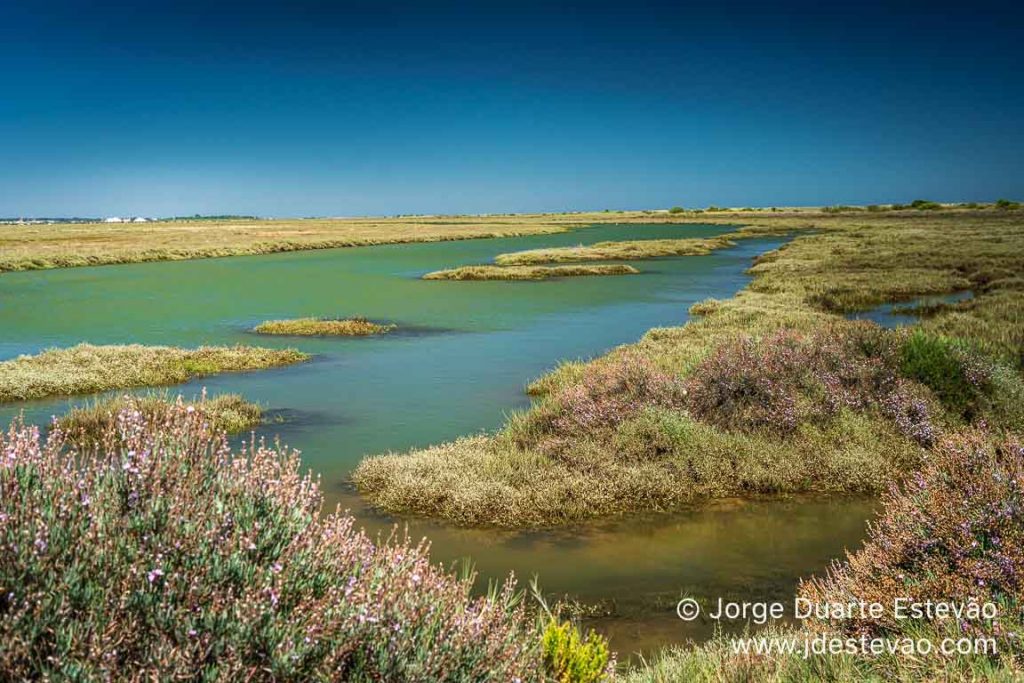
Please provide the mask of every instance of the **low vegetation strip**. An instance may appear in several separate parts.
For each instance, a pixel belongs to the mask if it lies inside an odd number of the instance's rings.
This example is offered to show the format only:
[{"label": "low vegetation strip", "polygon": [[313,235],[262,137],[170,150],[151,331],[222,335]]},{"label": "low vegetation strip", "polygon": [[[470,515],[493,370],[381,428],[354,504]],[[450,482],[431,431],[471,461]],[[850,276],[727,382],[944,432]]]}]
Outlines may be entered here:
[{"label": "low vegetation strip", "polygon": [[606,260],[636,260],[650,258],[672,256],[706,255],[715,250],[734,246],[735,242],[727,237],[720,237],[708,239],[665,239],[600,242],[593,245],[529,250],[498,255],[495,259],[495,263],[502,266]]},{"label": "low vegetation strip", "polygon": [[[164,392],[139,396],[127,395],[95,401],[90,404],[76,408],[58,419],[56,424],[67,436],[68,440],[81,448],[101,443],[104,436],[115,432],[119,417],[126,411],[132,414],[138,413],[146,422],[158,424],[165,422],[182,403],[181,398],[173,400]],[[239,394],[224,394],[209,398],[204,395],[190,405],[204,416],[211,429],[229,434],[233,434],[255,428],[261,424],[263,416],[262,408],[257,404],[247,401]]]},{"label": "low vegetation strip", "polygon": [[14,359],[0,362],[0,403],[57,396],[93,393],[117,389],[182,383],[194,378],[228,372],[246,371],[293,364],[307,360],[309,355],[293,349],[281,350],[247,346],[183,348],[137,345],[101,345],[82,344],[66,349],[50,349],[35,355],[24,355]]},{"label": "low vegetation strip", "polygon": [[[369,500],[385,510],[443,517],[463,524],[513,527],[559,525],[607,514],[670,509],[712,497],[807,492],[878,492],[902,473],[914,468],[944,435],[984,422],[998,429],[1023,429],[1024,383],[1024,213],[978,214],[932,211],[908,215],[865,212],[848,215],[819,214],[812,223],[768,216],[750,218],[763,230],[817,228],[754,261],[752,282],[734,298],[695,306],[701,317],[681,327],[652,330],[639,342],[588,363],[567,363],[530,387],[539,398],[532,409],[515,416],[496,435],[463,439],[424,450],[367,458],[354,473],[354,481]],[[965,290],[976,296],[922,320],[913,334],[848,321],[844,314],[882,304]]]},{"label": "low vegetation strip", "polygon": [[623,264],[605,264],[599,265],[553,266],[500,266],[490,265],[468,266],[428,273],[422,277],[426,280],[541,280],[566,277],[638,274],[640,271],[634,267]]},{"label": "low vegetation strip", "polygon": [[275,335],[314,336],[368,336],[386,334],[396,329],[397,325],[372,322],[363,318],[335,319],[312,318],[265,321],[256,326],[253,331],[260,334]]}]

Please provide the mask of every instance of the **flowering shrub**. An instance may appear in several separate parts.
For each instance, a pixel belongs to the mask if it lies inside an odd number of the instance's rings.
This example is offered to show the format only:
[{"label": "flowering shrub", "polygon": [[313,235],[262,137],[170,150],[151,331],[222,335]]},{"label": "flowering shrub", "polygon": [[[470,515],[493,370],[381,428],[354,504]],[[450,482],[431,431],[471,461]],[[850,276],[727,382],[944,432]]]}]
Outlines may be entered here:
[{"label": "flowering shrub", "polygon": [[899,373],[899,342],[893,334],[869,324],[853,324],[828,328],[809,334],[788,330],[781,330],[760,340],[743,337],[721,346],[697,367],[687,381],[689,393],[687,406],[695,417],[721,428],[744,431],[766,431],[782,435],[792,434],[803,422],[823,423],[843,409],[864,410],[875,409],[891,418],[903,433],[924,445],[932,444],[935,433],[926,401]]},{"label": "flowering shrub", "polygon": [[[1006,639],[999,651],[1024,654],[1019,633],[1024,595],[1024,446],[1014,437],[995,439],[978,430],[942,439],[929,456],[922,469],[888,492],[883,499],[883,513],[869,531],[869,538],[863,549],[833,567],[827,577],[802,585],[802,593],[816,603],[828,601],[847,602],[861,600],[891,606],[897,597],[920,601],[993,602],[998,606],[998,620],[970,619],[944,625],[972,634],[983,633]],[[873,635],[906,627],[893,619],[889,608],[882,619],[853,619],[835,624],[848,632]]]},{"label": "flowering shrub", "polygon": [[548,401],[530,414],[527,422],[519,425],[520,443],[525,446],[538,443],[548,451],[560,451],[567,442],[584,435],[595,435],[618,425],[649,407],[682,408],[685,402],[686,390],[681,380],[656,368],[651,361],[636,353],[630,353],[607,363],[597,365],[578,381],[560,390]]},{"label": "flowering shrub", "polygon": [[542,680],[543,663],[538,626],[525,613],[511,579],[485,597],[471,597],[471,579],[458,579],[430,563],[426,547],[395,539],[378,545],[353,528],[353,519],[339,514],[319,515],[322,497],[314,478],[300,474],[297,453],[253,443],[233,453],[222,434],[211,429],[202,411],[181,404],[150,420],[134,409],[123,410],[99,446],[85,453],[70,450],[57,426],[44,442],[36,428],[15,423],[0,441],[0,671],[8,679],[255,680],[435,681]]}]

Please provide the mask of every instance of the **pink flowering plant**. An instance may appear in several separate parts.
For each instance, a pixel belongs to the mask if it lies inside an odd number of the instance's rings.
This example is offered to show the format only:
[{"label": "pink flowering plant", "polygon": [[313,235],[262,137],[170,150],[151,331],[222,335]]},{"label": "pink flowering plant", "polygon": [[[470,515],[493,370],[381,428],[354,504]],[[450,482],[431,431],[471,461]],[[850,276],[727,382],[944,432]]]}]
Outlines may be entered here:
[{"label": "pink flowering plant", "polygon": [[[986,618],[973,615],[933,619],[928,626],[944,632],[997,638],[1001,655],[1024,659],[1024,470],[1024,446],[1017,436],[994,436],[981,430],[970,430],[943,438],[931,452],[919,471],[910,475],[883,496],[881,516],[871,525],[865,546],[842,563],[836,563],[826,577],[805,583],[800,591],[814,603],[863,601],[891,606],[897,598],[916,601],[955,602],[962,605],[991,603],[996,608]],[[878,618],[839,619],[831,625],[851,634],[875,636],[903,632],[909,622],[897,620],[889,608]]]},{"label": "pink flowering plant", "polygon": [[512,579],[481,597],[472,596],[472,577],[456,578],[430,562],[426,547],[396,538],[377,544],[355,529],[351,516],[321,513],[322,497],[315,479],[300,472],[298,453],[253,442],[233,452],[222,433],[211,429],[206,414],[179,402],[163,416],[147,418],[128,405],[95,449],[75,452],[57,427],[43,440],[37,428],[15,423],[0,439],[0,669],[6,679],[171,680],[267,680],[426,681],[543,680],[540,625],[526,612]]}]

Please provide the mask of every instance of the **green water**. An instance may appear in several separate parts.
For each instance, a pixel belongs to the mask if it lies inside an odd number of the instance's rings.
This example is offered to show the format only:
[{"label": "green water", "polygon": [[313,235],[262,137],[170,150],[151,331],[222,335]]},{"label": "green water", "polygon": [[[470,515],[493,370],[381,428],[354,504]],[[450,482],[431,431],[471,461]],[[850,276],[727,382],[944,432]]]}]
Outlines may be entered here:
[{"label": "green water", "polygon": [[[329,502],[352,509],[373,534],[395,522],[366,509],[345,479],[363,455],[426,445],[500,426],[508,411],[528,405],[523,386],[564,359],[587,358],[638,338],[650,327],[681,324],[691,303],[710,297],[727,298],[745,285],[751,258],[782,243],[781,239],[747,240],[711,255],[636,262],[643,275],[580,278],[541,282],[424,282],[418,276],[440,268],[487,262],[500,252],[619,239],[714,236],[729,229],[721,226],[605,225],[556,235],[343,249],[260,256],[15,273],[0,275],[0,359],[81,342],[186,345],[239,343],[297,347],[316,355],[312,362],[288,368],[207,378],[179,387],[183,394],[238,392],[280,414],[284,421],[261,429],[303,452],[304,462],[321,475]],[[709,634],[708,625],[679,623],[666,600],[682,591],[714,597],[727,592],[766,597],[790,594],[797,578],[820,570],[860,540],[871,507],[865,502],[793,502],[726,506],[667,518],[619,520],[556,533],[515,534],[453,528],[411,519],[411,534],[431,538],[434,558],[447,562],[470,556],[484,577],[502,576],[513,568],[521,578],[538,574],[544,589],[592,600],[614,600],[616,616],[596,621],[622,652]],[[404,331],[375,339],[258,338],[247,331],[262,319],[355,315],[398,323]],[[6,405],[0,411],[2,423],[23,410],[28,420],[43,423],[84,398]]]}]

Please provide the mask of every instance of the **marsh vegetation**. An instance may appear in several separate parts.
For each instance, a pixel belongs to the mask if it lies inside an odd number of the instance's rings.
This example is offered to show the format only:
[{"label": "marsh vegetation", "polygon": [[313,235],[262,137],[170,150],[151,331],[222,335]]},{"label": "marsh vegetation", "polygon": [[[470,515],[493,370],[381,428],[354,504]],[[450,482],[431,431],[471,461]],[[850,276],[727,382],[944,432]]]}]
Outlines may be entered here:
[{"label": "marsh vegetation", "polygon": [[[184,403],[180,397],[172,397],[168,392],[154,392],[146,394],[117,396],[93,401],[73,409],[56,420],[56,426],[65,434],[68,441],[80,448],[101,444],[104,436],[115,432],[123,414],[139,417],[149,424],[164,424]],[[263,410],[260,405],[248,401],[238,394],[225,394],[209,397],[204,394],[187,405],[202,415],[212,431],[234,434],[255,428],[263,421]]]},{"label": "marsh vegetation", "polygon": [[495,263],[502,266],[525,265],[603,260],[634,260],[670,256],[706,255],[717,249],[727,248],[736,244],[728,236],[709,239],[674,239],[600,242],[592,245],[523,251],[498,255],[495,259]]},{"label": "marsh vegetation", "polygon": [[362,318],[330,319],[309,317],[297,319],[265,321],[257,325],[253,331],[259,334],[274,335],[317,336],[368,336],[386,334],[396,329],[398,325],[378,323]]},{"label": "marsh vegetation", "polygon": [[619,275],[639,274],[639,270],[632,266],[624,264],[599,264],[597,265],[583,265],[563,266],[489,265],[467,266],[427,273],[422,277],[426,280],[542,280],[569,277]]},{"label": "marsh vegetation", "polygon": [[[355,472],[354,481],[373,502],[386,510],[438,516],[468,525],[543,526],[614,513],[669,509],[711,497],[806,492],[877,492],[915,466],[937,438],[980,422],[1009,430],[1021,428],[1024,287],[1024,221],[1014,214],[977,216],[927,211],[906,218],[862,213],[857,218],[818,213],[807,225],[769,216],[753,219],[761,229],[818,229],[756,260],[751,284],[736,297],[699,307],[702,317],[679,328],[653,329],[639,342],[587,363],[568,363],[531,387],[540,400],[493,436],[471,437],[407,454],[393,454],[366,459]],[[977,296],[924,320],[915,334],[867,327],[836,315],[885,303],[968,289]]]},{"label": "marsh vegetation", "polygon": [[48,397],[95,393],[116,389],[177,384],[196,378],[222,373],[254,370],[293,364],[307,360],[309,355],[293,349],[270,349],[247,346],[219,347],[214,346],[185,349],[165,346],[123,345],[95,345],[83,343],[67,349],[49,349],[34,355],[24,355],[0,363],[0,403]]}]

